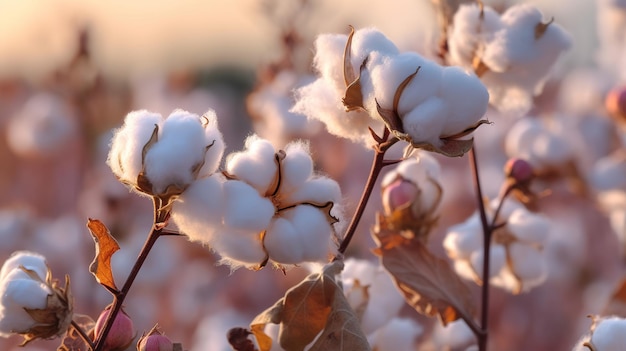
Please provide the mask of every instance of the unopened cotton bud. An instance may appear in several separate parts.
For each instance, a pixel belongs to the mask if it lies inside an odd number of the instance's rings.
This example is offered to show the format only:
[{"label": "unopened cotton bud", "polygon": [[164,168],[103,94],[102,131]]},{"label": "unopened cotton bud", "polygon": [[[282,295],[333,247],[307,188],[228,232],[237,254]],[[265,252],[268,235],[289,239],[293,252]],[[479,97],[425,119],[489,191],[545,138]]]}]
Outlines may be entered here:
[{"label": "unopened cotton bud", "polygon": [[612,89],[607,95],[605,101],[605,106],[608,113],[614,117],[619,120],[626,120],[626,86],[623,86]]},{"label": "unopened cotton bud", "polygon": [[531,165],[526,160],[518,158],[512,158],[507,161],[504,167],[504,171],[506,176],[513,179],[518,183],[523,183],[527,182],[531,180],[533,176],[533,169]]},{"label": "unopened cotton bud", "polygon": [[[125,350],[132,342],[135,335],[133,328],[133,323],[129,316],[121,308],[116,316],[111,328],[106,338],[104,345],[104,350]],[[111,311],[111,304],[101,312],[96,323],[94,331],[96,338],[99,338],[104,329],[106,321]]]},{"label": "unopened cotton bud", "polygon": [[383,189],[382,198],[384,208],[386,213],[391,213],[400,207],[404,207],[414,202],[418,195],[419,189],[411,182],[401,178],[398,178]]},{"label": "unopened cotton bud", "polygon": [[137,345],[137,351],[173,351],[174,347],[172,341],[166,336],[160,333],[156,325],[148,334],[143,336],[139,341]]}]

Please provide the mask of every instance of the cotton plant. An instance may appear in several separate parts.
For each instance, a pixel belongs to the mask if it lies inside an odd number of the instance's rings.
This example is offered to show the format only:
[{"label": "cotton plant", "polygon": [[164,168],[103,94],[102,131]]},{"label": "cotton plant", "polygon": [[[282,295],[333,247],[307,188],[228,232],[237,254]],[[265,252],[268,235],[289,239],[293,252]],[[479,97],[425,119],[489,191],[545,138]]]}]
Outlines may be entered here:
[{"label": "cotton plant", "polygon": [[488,88],[490,103],[500,110],[523,116],[532,106],[532,98],[541,92],[551,70],[557,60],[571,45],[571,39],[562,27],[552,21],[555,19],[546,20],[538,9],[529,4],[518,4],[510,7],[501,15],[491,8],[480,3],[461,4],[455,15],[448,31],[449,60],[451,64],[461,66],[474,71]]},{"label": "cotton plant", "polygon": [[276,150],[268,141],[252,135],[246,141],[245,150],[231,154],[227,158],[223,174],[209,177],[195,183],[187,194],[183,194],[175,205],[172,216],[179,229],[191,239],[204,243],[220,254],[224,262],[235,268],[243,266],[250,268],[260,268],[271,262],[278,266],[320,261],[325,262],[337,252],[341,194],[338,184],[334,180],[314,173],[313,164],[307,144],[300,142],[289,143],[284,150]]}]

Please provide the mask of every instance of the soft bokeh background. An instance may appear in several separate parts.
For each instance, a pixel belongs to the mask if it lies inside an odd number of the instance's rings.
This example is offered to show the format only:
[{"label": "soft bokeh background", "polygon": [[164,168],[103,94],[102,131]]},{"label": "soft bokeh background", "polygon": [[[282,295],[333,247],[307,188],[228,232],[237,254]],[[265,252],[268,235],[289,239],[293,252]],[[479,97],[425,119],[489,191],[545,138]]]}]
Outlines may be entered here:
[{"label": "soft bokeh background", "polygon": [[[376,26],[401,48],[433,57],[438,31],[435,12],[429,0],[270,1],[248,0],[121,1],[69,0],[0,0],[0,262],[17,249],[35,250],[47,256],[55,277],[71,276],[77,311],[95,317],[111,300],[109,294],[97,285],[87,269],[93,255],[93,244],[85,225],[88,217],[102,220],[119,240],[123,249],[113,257],[119,285],[123,281],[150,228],[152,218],[150,201],[129,192],[115,180],[105,163],[111,129],[120,125],[127,111],[144,108],[166,114],[179,107],[200,114],[210,108],[216,110],[229,151],[239,150],[255,125],[244,101],[255,86],[285,67],[282,59],[287,56],[291,71],[304,76],[309,73],[315,35],[327,32],[347,33],[349,27]],[[546,202],[545,210],[559,220],[562,226],[554,257],[553,279],[530,293],[515,296],[493,289],[493,350],[568,350],[590,323],[584,316],[599,310],[621,272],[622,265],[616,239],[607,218],[590,199],[559,191]],[[239,270],[231,274],[227,267],[215,266],[216,258],[207,249],[177,237],[164,237],[156,244],[125,304],[140,334],[158,322],[169,337],[190,350],[225,350],[225,332],[233,326],[245,326],[307,273],[302,269],[291,269],[287,274],[267,268],[259,272]],[[533,0],[547,18],[552,16],[572,34],[574,46],[557,67],[554,80],[537,103],[553,107],[560,79],[575,69],[593,65],[598,43],[594,0],[548,1]],[[310,135],[318,168],[341,182],[348,214],[352,213],[368,173],[371,151],[335,138],[321,131]],[[475,208],[467,159],[443,160],[446,197],[440,228],[433,236],[433,250],[444,256],[440,243],[446,226],[462,221]],[[482,127],[477,136],[488,196],[496,196],[502,176],[500,170],[505,159],[499,137],[511,125],[490,111],[497,133]],[[349,255],[373,259],[368,229],[380,204],[376,193]],[[436,321],[421,318],[408,308],[403,312],[427,326],[421,349],[445,349],[426,340]],[[36,341],[25,350],[54,350],[58,341]],[[14,350],[20,339],[0,339],[1,350]],[[516,2],[495,0],[483,2],[502,9]]]}]

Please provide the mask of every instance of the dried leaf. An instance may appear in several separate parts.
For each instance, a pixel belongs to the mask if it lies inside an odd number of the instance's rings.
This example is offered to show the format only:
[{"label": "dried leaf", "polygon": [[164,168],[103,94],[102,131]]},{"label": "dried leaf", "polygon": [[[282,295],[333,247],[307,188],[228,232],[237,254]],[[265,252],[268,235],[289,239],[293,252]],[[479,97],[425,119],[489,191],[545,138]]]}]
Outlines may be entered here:
[{"label": "dried leaf", "polygon": [[359,70],[359,75],[351,83],[347,85],[342,102],[347,112],[360,109],[365,110],[363,100],[363,96],[361,84],[361,78],[363,70],[365,69],[368,61],[368,57],[366,57],[362,63]]},{"label": "dried leaf", "polygon": [[[60,345],[57,349],[57,351],[86,351],[91,350],[87,344],[80,335],[73,325],[67,330],[67,331]],[[74,322],[93,340],[94,338],[93,331],[95,324],[92,318],[86,315],[74,314]]]},{"label": "dried leaf", "polygon": [[228,331],[227,335],[227,339],[233,350],[238,351],[259,351],[255,347],[253,342],[247,337],[253,333],[244,328],[236,327],[237,328],[232,328]]},{"label": "dried leaf", "polygon": [[619,285],[618,285],[616,289],[604,310],[602,315],[614,315],[619,316],[623,318],[626,317],[626,278],[623,278]]},{"label": "dried leaf", "polygon": [[417,312],[430,316],[439,315],[444,325],[460,318],[473,325],[474,306],[469,298],[471,295],[467,286],[454,272],[447,261],[434,256],[420,240],[413,238],[408,238],[390,229],[383,216],[379,216],[377,225],[374,229],[373,234],[378,246],[377,252],[380,256],[382,264],[392,277],[397,287],[404,296],[408,304],[415,308]]},{"label": "dried leaf", "polygon": [[109,289],[117,291],[111,267],[111,258],[114,253],[120,249],[118,244],[104,224],[98,220],[89,219],[87,225],[90,231],[96,245],[96,251],[94,259],[90,265],[89,270],[95,277],[97,282]]},{"label": "dried leaf", "polygon": [[355,32],[354,27],[350,26],[350,33],[348,36],[345,48],[344,49],[343,64],[343,68],[344,82],[347,87],[356,80],[356,75],[353,70],[351,60],[351,46],[353,37]]},{"label": "dried leaf", "polygon": [[[251,324],[251,330],[257,339],[261,351],[270,351],[272,339],[263,332],[267,323],[280,324],[279,343],[283,349],[294,351],[301,351],[319,337],[311,350],[331,350],[353,351],[370,350],[366,339],[360,330],[358,319],[343,296],[343,292],[335,280],[335,276],[343,269],[343,261],[336,261],[327,265],[322,272],[309,275],[299,284],[291,289],[273,306],[257,316]],[[333,340],[336,344],[330,345]]]}]

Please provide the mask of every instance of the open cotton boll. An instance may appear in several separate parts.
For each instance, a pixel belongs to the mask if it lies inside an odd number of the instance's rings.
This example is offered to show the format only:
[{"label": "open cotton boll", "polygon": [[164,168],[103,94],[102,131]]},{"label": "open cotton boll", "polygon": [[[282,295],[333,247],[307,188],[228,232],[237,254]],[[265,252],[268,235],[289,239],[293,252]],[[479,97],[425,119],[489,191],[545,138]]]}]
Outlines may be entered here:
[{"label": "open cotton boll", "polygon": [[507,134],[505,141],[505,149],[507,154],[511,157],[523,158],[535,168],[539,170],[565,163],[572,158],[572,149],[567,140],[564,134],[553,131],[546,126],[539,120],[535,118],[523,118],[516,122]]},{"label": "open cotton boll", "polygon": [[515,235],[518,239],[528,243],[541,244],[545,242],[550,228],[550,223],[544,216],[532,213],[524,209],[517,209],[507,218],[507,227],[511,233]]},{"label": "open cotton boll", "polygon": [[[341,274],[344,291],[349,301],[357,303],[363,302],[362,296],[363,292],[359,289],[366,289],[369,299],[366,304],[365,309],[361,318],[361,326],[365,334],[370,334],[383,326],[397,316],[404,304],[404,300],[397,290],[390,276],[379,264],[367,260],[350,258],[346,259],[344,269]],[[351,305],[354,310],[360,305]]]},{"label": "open cotton boll", "polygon": [[[504,246],[500,245],[492,245],[490,251],[490,259],[489,276],[490,278],[499,275],[501,271],[505,268],[506,262],[506,250]],[[479,280],[484,281],[483,273],[484,257],[484,250],[481,248],[471,254],[470,261],[473,270]]]},{"label": "open cotton boll", "polygon": [[614,189],[621,189],[626,190],[626,177],[623,176],[626,174],[626,153],[622,152],[618,152],[598,160],[593,167],[591,175],[591,181],[594,187],[600,191]]},{"label": "open cotton boll", "polygon": [[254,135],[247,138],[245,142],[245,150],[240,152],[233,153],[227,156],[226,165],[226,171],[231,175],[235,175],[237,179],[241,180],[254,187],[261,195],[265,195],[265,192],[270,191],[270,187],[275,180],[277,169],[274,147],[266,140]]},{"label": "open cotton boll", "polygon": [[522,280],[523,288],[524,290],[528,290],[533,287],[542,283],[546,277],[546,270],[544,256],[541,252],[534,247],[520,243],[514,243],[510,245],[510,255],[515,275]]},{"label": "open cotton boll", "polygon": [[23,272],[15,269],[0,282],[0,336],[9,337],[13,333],[19,333],[28,331],[37,324],[24,308],[33,309],[44,309],[47,305],[47,296],[53,293],[44,283],[33,280],[28,277],[22,276]]},{"label": "open cotton boll", "polygon": [[220,228],[219,235],[215,235],[210,244],[210,248],[221,256],[220,264],[225,264],[230,266],[231,270],[235,270],[241,267],[256,268],[268,257],[262,246],[260,234],[250,231],[233,229],[228,227]]},{"label": "open cotton boll", "polygon": [[448,256],[455,260],[457,259],[468,260],[472,253],[482,248],[483,244],[482,232],[480,229],[480,223],[478,215],[472,215],[467,221],[453,226],[449,228],[446,237],[444,238],[443,245],[447,252]]},{"label": "open cotton boll", "polygon": [[0,281],[4,280],[6,276],[16,269],[21,271],[20,266],[22,266],[27,269],[35,271],[42,280],[45,280],[47,275],[48,269],[45,257],[37,253],[28,251],[15,251],[4,263],[0,271]]},{"label": "open cotton boll", "polygon": [[461,132],[477,123],[485,114],[487,109],[489,99],[489,95],[486,88],[483,84],[475,75],[466,73],[461,69],[457,67],[444,67],[442,74],[441,93],[448,109],[446,113],[446,121],[441,136],[444,137],[450,136]]},{"label": "open cotton boll", "polygon": [[284,211],[281,216],[273,221],[267,230],[264,241],[264,245],[270,257],[276,262],[282,264],[296,264],[301,262],[314,261],[326,261],[330,255],[334,253],[336,245],[333,245],[331,238],[332,227],[326,220],[322,212],[311,206],[301,205],[289,210]]},{"label": "open cotton boll", "polygon": [[192,183],[186,191],[177,200],[171,211],[171,217],[178,227],[181,232],[188,236],[190,240],[205,243],[210,243],[217,229],[221,227],[225,201],[222,186],[224,180],[222,174],[213,174],[212,176],[200,179]]},{"label": "open cotton boll", "polygon": [[194,174],[190,171],[204,161],[206,145],[205,134],[197,115],[193,115],[181,110],[176,110],[162,124],[159,130],[158,141],[150,147],[145,157],[144,165],[146,174],[152,183],[154,192],[161,193],[170,185],[183,186],[190,183],[194,180]]},{"label": "open cotton boll", "polygon": [[131,184],[136,183],[138,174],[143,170],[142,157],[142,152],[143,148],[150,138],[156,126],[160,124],[162,120],[161,114],[153,113],[144,110],[130,112],[125,118],[123,126],[115,131],[114,135],[111,142],[111,148],[107,159],[107,163],[118,178],[123,182]]},{"label": "open cotton boll", "polygon": [[468,68],[472,68],[473,60],[476,55],[480,55],[486,43],[493,39],[494,33],[502,27],[502,25],[499,14],[490,7],[486,6],[481,9],[475,2],[470,4],[461,4],[454,16],[451,28],[448,31],[448,37],[449,59],[451,64]]},{"label": "open cotton boll", "polygon": [[67,146],[70,139],[77,131],[77,126],[72,111],[61,98],[48,93],[38,93],[29,99],[15,115],[10,118],[7,125],[7,142],[10,149],[18,155],[26,157],[51,157],[57,155]]},{"label": "open cotton boll", "polygon": [[412,319],[406,318],[394,318],[372,334],[368,335],[368,340],[372,348],[379,351],[415,350],[416,339],[423,333],[423,327]]},{"label": "open cotton boll", "polygon": [[605,351],[620,351],[624,349],[624,345],[626,345],[626,319],[621,318],[614,316],[611,317],[603,318],[594,322],[595,326],[591,335],[590,342],[593,346],[594,350]]},{"label": "open cotton boll", "polygon": [[313,162],[311,158],[308,144],[300,142],[290,143],[285,150],[286,155],[281,164],[282,177],[280,187],[281,192],[285,194],[290,194],[296,191],[303,186],[305,182],[311,178],[313,173]]},{"label": "open cotton boll", "polygon": [[270,199],[260,196],[256,189],[244,182],[240,181],[228,181],[223,184],[225,202],[223,203],[224,211],[224,224],[228,227],[259,232],[263,231],[269,224],[275,212],[275,208]]},{"label": "open cotton boll", "polygon": [[383,56],[393,56],[399,54],[399,51],[395,44],[388,39],[381,31],[371,27],[369,28],[363,28],[355,31],[352,41],[351,52],[352,64],[354,68],[358,70],[363,61],[373,52],[379,53]]}]

